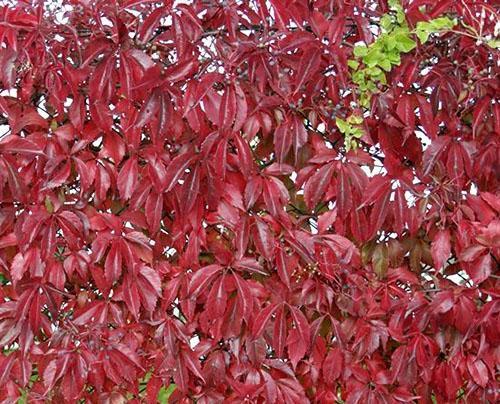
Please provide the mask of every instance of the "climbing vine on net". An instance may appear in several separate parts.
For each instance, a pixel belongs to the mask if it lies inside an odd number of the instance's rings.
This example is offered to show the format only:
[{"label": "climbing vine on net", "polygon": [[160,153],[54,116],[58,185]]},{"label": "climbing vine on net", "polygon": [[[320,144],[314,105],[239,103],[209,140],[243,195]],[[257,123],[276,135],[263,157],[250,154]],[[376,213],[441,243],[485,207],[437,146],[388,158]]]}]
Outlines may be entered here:
[{"label": "climbing vine on net", "polygon": [[498,36],[500,26],[494,1],[259,1],[63,1],[55,2],[3,2],[0,11],[0,311],[0,397],[3,402],[193,402],[322,403],[498,401],[499,291],[498,259],[500,254],[499,141],[500,128]]}]

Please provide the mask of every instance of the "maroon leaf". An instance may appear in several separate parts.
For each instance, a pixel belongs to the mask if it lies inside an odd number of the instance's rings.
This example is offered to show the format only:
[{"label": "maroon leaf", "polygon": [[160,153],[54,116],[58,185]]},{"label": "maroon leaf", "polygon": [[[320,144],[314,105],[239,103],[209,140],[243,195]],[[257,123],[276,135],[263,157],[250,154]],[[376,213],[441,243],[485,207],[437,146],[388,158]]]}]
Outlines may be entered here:
[{"label": "maroon leaf", "polygon": [[488,370],[484,362],[480,359],[474,360],[470,358],[467,362],[467,368],[475,383],[484,388],[487,384],[489,379]]},{"label": "maroon leaf", "polygon": [[153,117],[158,113],[160,106],[160,96],[157,91],[153,91],[149,96],[142,107],[137,117],[134,127],[139,128],[152,121]]},{"label": "maroon leaf", "polygon": [[441,270],[449,257],[451,252],[450,234],[448,230],[440,230],[436,235],[432,243],[431,251],[434,263],[436,270]]},{"label": "maroon leaf", "polygon": [[442,136],[434,140],[424,153],[423,158],[423,165],[424,175],[429,174],[440,157],[449,144],[451,140],[448,136]]},{"label": "maroon leaf", "polygon": [[490,254],[485,254],[473,262],[468,266],[466,270],[473,281],[478,284],[486,280],[491,274],[493,267],[493,262],[492,258]]},{"label": "maroon leaf", "polygon": [[304,194],[307,205],[311,208],[315,206],[321,201],[324,196],[332,178],[334,166],[330,163],[320,168],[308,181],[305,186],[304,190]]},{"label": "maroon leaf", "polygon": [[254,224],[254,241],[258,250],[263,256],[265,258],[269,260],[272,259],[274,250],[274,238],[267,224],[263,220],[256,218]]},{"label": "maroon leaf", "polygon": [[179,179],[183,176],[186,170],[192,162],[194,158],[193,154],[188,153],[184,153],[175,157],[170,163],[167,168],[166,172],[165,183],[165,192],[169,192],[177,183]]},{"label": "maroon leaf", "polygon": [[104,265],[106,279],[111,282],[116,281],[120,276],[122,272],[122,268],[123,260],[120,244],[116,241],[112,243]]},{"label": "maroon leaf", "polygon": [[267,324],[274,313],[280,304],[278,303],[272,303],[260,311],[258,313],[254,319],[253,323],[252,334],[254,338],[259,338],[263,333]]},{"label": "maroon leaf", "polygon": [[130,198],[136,187],[138,179],[138,166],[136,158],[131,158],[126,161],[119,173],[117,181],[117,186],[121,197],[126,200]]},{"label": "maroon leaf", "polygon": [[196,271],[191,279],[189,287],[189,295],[196,295],[201,292],[204,287],[212,281],[223,268],[219,265],[210,265],[200,269]]},{"label": "maroon leaf", "polygon": [[339,348],[333,348],[328,354],[325,359],[323,363],[322,370],[324,379],[328,384],[335,385],[335,381],[339,378],[343,371],[344,367],[344,362],[342,353]]}]

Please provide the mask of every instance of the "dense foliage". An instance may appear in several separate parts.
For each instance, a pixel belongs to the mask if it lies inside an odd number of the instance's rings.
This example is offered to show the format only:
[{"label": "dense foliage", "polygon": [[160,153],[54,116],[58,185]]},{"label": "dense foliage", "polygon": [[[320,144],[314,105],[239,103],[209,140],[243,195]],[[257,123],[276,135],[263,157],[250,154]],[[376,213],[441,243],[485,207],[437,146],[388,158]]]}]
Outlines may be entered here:
[{"label": "dense foliage", "polygon": [[456,398],[474,403],[499,402],[499,346],[500,172],[500,132],[498,16],[494,1],[464,0],[390,0],[202,0],[190,1],[104,0],[48,2],[19,0],[0,7],[0,282],[0,346],[0,402],[13,403],[20,397],[31,402],[154,402],[169,389],[170,402],[340,403],[455,402]]}]

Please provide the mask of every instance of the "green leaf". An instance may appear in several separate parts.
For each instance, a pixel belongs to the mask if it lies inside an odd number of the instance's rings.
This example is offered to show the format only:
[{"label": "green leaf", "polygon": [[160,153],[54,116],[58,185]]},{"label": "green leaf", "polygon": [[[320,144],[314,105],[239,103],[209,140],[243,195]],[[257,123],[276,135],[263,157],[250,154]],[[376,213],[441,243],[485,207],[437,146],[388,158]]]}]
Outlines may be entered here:
[{"label": "green leaf", "polygon": [[367,68],[367,73],[373,78],[375,78],[380,75],[383,74],[382,70],[378,67],[373,67],[368,69]]},{"label": "green leaf", "polygon": [[399,50],[406,53],[410,51],[416,47],[416,42],[411,39],[408,35],[409,34],[400,34],[395,37],[395,39],[396,45]]},{"label": "green leaf", "polygon": [[363,129],[359,128],[354,128],[353,133],[352,131],[352,136],[356,138],[360,138],[363,137],[364,133]]},{"label": "green leaf", "polygon": [[351,126],[344,120],[340,118],[336,118],[336,124],[339,129],[343,134],[350,133],[351,129]]},{"label": "green leaf", "polygon": [[428,39],[430,35],[431,31],[431,28],[428,22],[418,22],[416,26],[416,30],[415,32],[421,43],[425,43]]},{"label": "green leaf", "polygon": [[430,33],[424,30],[418,30],[417,29],[416,34],[418,38],[422,44],[426,42],[428,39],[430,35]]},{"label": "green leaf", "polygon": [[356,115],[352,114],[354,115],[350,115],[347,119],[347,122],[350,124],[357,125],[361,124],[363,121],[363,117]]},{"label": "green leaf", "polygon": [[362,83],[358,85],[359,88],[361,92],[363,92],[367,90],[368,88],[368,83],[364,82],[366,83]]},{"label": "green leaf", "polygon": [[487,45],[494,49],[499,49],[500,47],[500,40],[498,39],[492,39],[488,41],[487,40]]},{"label": "green leaf", "polygon": [[356,140],[350,138],[346,138],[345,142],[346,150],[347,152],[351,150],[351,149],[354,150],[356,149],[358,145]]},{"label": "green leaf", "polygon": [[348,66],[352,68],[353,70],[357,70],[359,66],[359,62],[358,62],[354,60],[349,60],[348,62]]},{"label": "green leaf", "polygon": [[388,59],[392,65],[399,65],[401,62],[401,57],[399,53],[395,52],[393,53],[389,53],[387,56]]},{"label": "green leaf", "polygon": [[384,70],[387,72],[389,72],[390,71],[392,67],[390,61],[388,59],[384,59],[380,61],[379,66]]},{"label": "green leaf", "polygon": [[352,76],[354,82],[359,85],[363,84],[365,81],[365,72],[362,70],[354,73]]},{"label": "green leaf", "polygon": [[369,67],[373,67],[377,65],[384,57],[384,56],[379,50],[371,48],[369,51],[363,58],[363,62]]},{"label": "green leaf", "polygon": [[380,20],[380,24],[381,28],[385,30],[387,33],[392,28],[393,24],[393,22],[391,16],[388,14],[386,14],[382,16]]},{"label": "green leaf", "polygon": [[356,47],[355,45],[353,52],[354,56],[358,57],[362,57],[366,55],[368,51],[368,47],[367,49],[366,45],[357,45]]},{"label": "green leaf", "polygon": [[176,385],[175,384],[171,384],[167,387],[169,388],[162,387],[159,392],[158,397],[158,402],[161,404],[168,404],[168,400],[169,398],[175,390],[176,389]]},{"label": "green leaf", "polygon": [[445,16],[446,17],[441,17],[434,19],[430,21],[431,27],[436,31],[451,29],[456,25],[456,20]]},{"label": "green leaf", "polygon": [[28,403],[27,396],[27,391],[24,389],[21,390],[21,395],[18,399],[17,404],[24,404]]},{"label": "green leaf", "polygon": [[421,42],[421,43],[425,43],[428,39],[431,34],[432,34],[451,29],[457,24],[457,20],[446,17],[440,17],[427,22],[423,21],[418,22],[416,26],[415,33]]},{"label": "green leaf", "polygon": [[406,23],[406,18],[403,10],[401,8],[397,10],[396,15],[397,22],[400,24],[402,24]]},{"label": "green leaf", "polygon": [[389,0],[388,3],[389,7],[393,10],[395,10],[399,7],[401,7],[399,1],[400,0]]},{"label": "green leaf", "polygon": [[387,35],[383,38],[382,37],[378,39],[383,39],[383,43],[386,53],[388,51],[393,51],[391,50],[396,49],[397,45],[396,41],[394,40],[394,36],[392,32],[390,35]]},{"label": "green leaf", "polygon": [[370,105],[370,99],[366,94],[362,94],[360,98],[360,105],[365,108],[368,108]]}]

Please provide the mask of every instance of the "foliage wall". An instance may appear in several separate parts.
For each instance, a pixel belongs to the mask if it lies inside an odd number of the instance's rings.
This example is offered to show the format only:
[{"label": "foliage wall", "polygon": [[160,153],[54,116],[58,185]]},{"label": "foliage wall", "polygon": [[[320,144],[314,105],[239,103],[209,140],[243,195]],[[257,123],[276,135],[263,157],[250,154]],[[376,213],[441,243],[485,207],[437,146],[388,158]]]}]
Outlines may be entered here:
[{"label": "foliage wall", "polygon": [[124,403],[166,401],[184,403],[345,403],[454,403],[457,399],[473,403],[498,402],[499,349],[500,168],[499,40],[500,25],[495,1],[463,0],[348,0],[200,0],[192,1],[102,0],[19,1],[0,6],[0,341],[0,401]]}]

